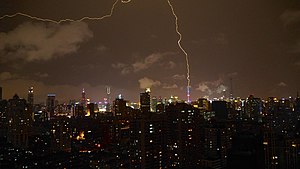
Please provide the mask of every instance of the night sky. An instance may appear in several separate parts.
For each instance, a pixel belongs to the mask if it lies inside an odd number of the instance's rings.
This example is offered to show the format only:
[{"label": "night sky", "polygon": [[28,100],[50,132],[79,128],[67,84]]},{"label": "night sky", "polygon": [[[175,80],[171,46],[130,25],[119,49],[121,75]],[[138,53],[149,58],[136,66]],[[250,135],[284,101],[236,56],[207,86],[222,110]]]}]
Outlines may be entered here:
[{"label": "night sky", "polygon": [[[9,99],[16,93],[26,98],[28,87],[34,85],[35,99],[37,103],[44,102],[48,93],[56,93],[58,101],[67,101],[71,99],[79,99],[83,87],[91,101],[99,101],[106,97],[106,86],[110,86],[113,98],[119,94],[123,94],[126,100],[138,101],[140,92],[147,87],[151,87],[151,95],[166,97],[173,95],[186,99],[186,67],[185,56],[177,45],[178,35],[175,30],[175,19],[169,6],[167,0],[133,0],[129,3],[117,3],[112,17],[101,20],[86,20],[82,22],[64,22],[60,24],[38,21],[22,16],[0,19],[0,84],[3,88],[4,98]],[[229,95],[231,77],[233,84],[233,95],[243,97],[253,94],[258,97],[276,96],[281,97],[295,96],[300,87],[300,1],[296,0],[170,0],[178,17],[179,29],[183,36],[182,45],[189,55],[192,92],[192,100],[206,96],[210,98],[222,96],[225,88],[225,94]],[[0,0],[0,16],[21,12],[37,17],[58,20],[67,18],[74,19],[79,19],[85,16],[98,17],[109,14],[115,0],[28,0],[24,1],[16,0]]]}]

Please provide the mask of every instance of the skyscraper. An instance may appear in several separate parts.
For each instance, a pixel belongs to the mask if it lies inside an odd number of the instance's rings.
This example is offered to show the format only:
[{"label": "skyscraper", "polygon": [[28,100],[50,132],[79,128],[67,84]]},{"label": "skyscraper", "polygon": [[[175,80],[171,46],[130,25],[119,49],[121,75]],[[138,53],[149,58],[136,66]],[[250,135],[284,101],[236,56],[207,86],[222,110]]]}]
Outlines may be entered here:
[{"label": "skyscraper", "polygon": [[111,95],[110,97],[111,91],[109,86],[107,86],[106,89],[107,98],[106,109],[107,112],[111,112],[111,103],[110,105],[111,99]]},{"label": "skyscraper", "polygon": [[28,136],[30,132],[31,122],[31,115],[27,108],[26,100],[25,99],[21,99],[17,94],[13,98],[8,101],[8,111],[7,115],[8,119],[8,141],[17,147],[26,148],[28,145]]},{"label": "skyscraper", "polygon": [[260,98],[256,98],[252,95],[251,95],[247,98],[246,102],[245,107],[246,118],[247,117],[253,120],[257,120],[261,119],[260,114],[261,116],[262,108],[262,102]]},{"label": "skyscraper", "polygon": [[158,103],[157,97],[153,96],[155,97],[152,97],[151,102],[151,110],[152,112],[156,112],[157,111],[156,106],[157,108],[157,101]]},{"label": "skyscraper", "polygon": [[166,106],[165,117],[165,124],[163,128],[165,133],[164,132],[166,143],[166,162],[167,168],[199,168],[198,163],[200,159],[200,146],[199,147],[200,139],[200,126],[202,119],[200,115],[200,110],[195,108],[191,104],[185,103],[176,103]]},{"label": "skyscraper", "polygon": [[131,164],[130,168],[152,169],[157,168],[165,168],[164,151],[164,140],[163,125],[162,121],[163,121],[162,115],[158,115],[154,113],[153,116],[149,117],[137,118],[131,121],[130,132],[131,133],[130,138],[131,143],[130,146],[130,156],[129,156]]},{"label": "skyscraper", "polygon": [[215,113],[216,119],[219,120],[227,120],[228,118],[228,106],[226,101],[213,101],[212,104],[212,111],[216,112]]},{"label": "skyscraper", "polygon": [[52,151],[56,152],[57,151],[70,151],[71,149],[71,134],[72,136],[71,124],[70,119],[64,116],[59,116],[54,119],[50,121],[51,129],[50,135],[51,139],[51,141],[50,143]]},{"label": "skyscraper", "polygon": [[210,102],[205,98],[199,98],[197,101],[198,107],[199,109],[208,111],[210,107]]},{"label": "skyscraper", "polygon": [[47,112],[50,113],[50,117],[51,119],[54,115],[55,107],[56,106],[55,103],[55,99],[56,95],[54,94],[48,94],[47,98],[46,103]]},{"label": "skyscraper", "polygon": [[230,98],[232,101],[234,97],[233,94],[233,80],[234,79],[230,78]]},{"label": "skyscraper", "polygon": [[33,86],[29,87],[28,94],[28,100],[27,98],[28,104],[32,106],[34,103],[34,96],[33,87],[31,87]]},{"label": "skyscraper", "polygon": [[81,106],[85,106],[83,107],[86,108],[87,102],[86,98],[86,94],[84,89],[84,87],[82,91],[81,102]]},{"label": "skyscraper", "polygon": [[148,87],[144,93],[140,93],[140,108],[143,114],[144,113],[149,113],[150,111],[150,90]]},{"label": "skyscraper", "polygon": [[191,103],[191,98],[190,100],[191,92],[191,86],[187,86],[187,102],[190,103]]},{"label": "skyscraper", "polygon": [[127,115],[128,113],[126,105],[126,101],[122,98],[116,98],[113,105],[113,111],[115,116],[121,116],[123,117]]}]

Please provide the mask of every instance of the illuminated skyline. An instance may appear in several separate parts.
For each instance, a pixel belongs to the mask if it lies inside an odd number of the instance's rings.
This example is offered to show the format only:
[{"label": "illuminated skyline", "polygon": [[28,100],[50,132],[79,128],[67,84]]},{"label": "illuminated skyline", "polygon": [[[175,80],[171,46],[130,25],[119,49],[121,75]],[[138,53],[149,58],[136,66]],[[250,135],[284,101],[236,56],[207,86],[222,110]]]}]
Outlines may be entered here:
[{"label": "illuminated skyline", "polygon": [[[164,96],[177,95],[181,98],[186,98],[186,81],[191,73],[192,100],[204,96],[219,97],[224,89],[228,89],[229,79],[233,78],[233,88],[235,96],[246,97],[249,93],[261,97],[273,96],[286,97],[290,95],[295,96],[300,84],[298,78],[300,74],[299,59],[299,38],[300,6],[298,1],[281,2],[265,1],[245,1],[245,3],[235,0],[221,2],[213,1],[196,1],[183,2],[176,0],[170,1],[175,9],[183,38],[178,40],[177,32],[174,28],[174,16],[167,1],[154,0],[142,2],[136,1],[125,1],[116,4],[117,1],[106,1],[98,2],[90,0],[85,2],[77,1],[28,1],[24,2],[14,1],[0,1],[0,16],[9,15],[19,12],[42,18],[47,18],[57,21],[67,18],[74,19],[86,16],[107,16],[111,17],[101,21],[84,20],[86,22],[63,23],[59,25],[34,21],[23,16],[17,16],[13,18],[4,18],[0,20],[0,57],[0,84],[3,88],[4,98],[11,98],[15,92],[25,98],[29,86],[34,86],[37,100],[44,101],[47,93],[57,93],[58,99],[63,100],[80,97],[80,89],[85,88],[88,96],[93,100],[98,100],[106,96],[105,86],[111,86],[112,98],[121,93],[128,99],[134,101],[138,100],[138,93],[146,87],[151,87],[154,96]],[[186,71],[188,60],[184,60],[182,52],[187,56],[185,50],[189,52],[191,71]],[[180,49],[181,43],[185,48]]]}]

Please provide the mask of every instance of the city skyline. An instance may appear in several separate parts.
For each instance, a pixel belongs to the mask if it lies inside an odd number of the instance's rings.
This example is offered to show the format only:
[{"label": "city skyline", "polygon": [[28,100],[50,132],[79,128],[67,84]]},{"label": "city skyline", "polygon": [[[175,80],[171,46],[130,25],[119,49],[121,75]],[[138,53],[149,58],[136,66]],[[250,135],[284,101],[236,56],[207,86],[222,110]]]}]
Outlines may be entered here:
[{"label": "city skyline", "polygon": [[[179,48],[177,43],[178,39],[175,29],[175,19],[166,0],[145,1],[141,2],[132,0],[128,3],[117,3],[113,15],[102,20],[86,20],[82,22],[67,22],[59,24],[38,21],[22,16],[0,19],[0,40],[0,85],[3,89],[3,94],[5,99],[11,98],[16,93],[20,96],[26,98],[29,86],[34,86],[36,100],[44,102],[48,93],[56,93],[59,100],[66,101],[73,99],[80,98],[80,93],[83,87],[87,92],[87,96],[93,100],[99,100],[106,96],[106,87],[110,85],[113,98],[119,94],[123,94],[127,100],[138,101],[139,93],[147,87],[151,87],[154,96],[168,97],[172,94],[186,100],[186,69],[185,56]],[[270,0],[262,2],[258,0],[241,2],[236,0],[218,2],[214,1],[201,1],[195,0],[184,2],[173,0],[172,3],[178,17],[179,29],[182,34],[182,45],[189,54],[192,92],[191,96],[192,100],[205,96],[216,97],[223,95],[223,89],[230,90],[230,79],[232,79],[234,96],[246,97],[250,94],[260,97],[276,96],[281,97],[295,96],[299,88],[300,62],[299,58],[300,46],[299,26],[300,20],[300,3],[296,1],[274,2]],[[75,20],[84,16],[97,17],[109,14],[114,1],[106,1],[98,2],[90,0],[85,2],[77,1],[28,1],[24,2],[12,1],[0,1],[0,16],[9,15],[19,12],[38,17],[56,20],[70,18]]]}]

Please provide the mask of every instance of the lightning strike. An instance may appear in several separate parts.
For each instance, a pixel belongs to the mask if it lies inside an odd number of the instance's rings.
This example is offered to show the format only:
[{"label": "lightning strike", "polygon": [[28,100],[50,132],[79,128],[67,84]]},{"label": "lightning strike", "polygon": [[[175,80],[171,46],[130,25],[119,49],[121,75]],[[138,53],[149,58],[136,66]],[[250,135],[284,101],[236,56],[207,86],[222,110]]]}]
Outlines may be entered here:
[{"label": "lightning strike", "polygon": [[177,42],[178,46],[183,53],[184,53],[186,62],[187,74],[186,72],[187,78],[186,76],[187,82],[187,101],[190,103],[191,102],[190,99],[191,80],[190,79],[190,70],[189,59],[188,54],[182,46],[181,43],[182,39],[182,35],[180,31],[179,30],[178,18],[176,14],[172,4],[171,4],[170,0],[167,0],[168,4],[169,5],[173,15],[175,19],[175,25],[176,33],[178,34],[179,38]]},{"label": "lightning strike", "polygon": [[[121,3],[126,4],[131,2],[131,0],[116,0],[113,4],[112,6],[109,14],[99,17],[93,17],[85,16],[79,19],[72,19],[68,18],[59,20],[57,20],[46,18],[42,18],[35,16],[30,15],[25,13],[20,12],[13,14],[9,15],[7,14],[0,17],[0,21],[1,20],[5,18],[12,18],[17,16],[21,16],[29,18],[33,20],[35,20],[45,22],[49,22],[57,24],[60,24],[64,22],[80,22],[86,20],[103,20],[103,19],[111,17],[113,15],[116,4],[120,1]],[[189,58],[188,54],[182,46],[181,43],[182,39],[182,35],[180,31],[179,30],[178,18],[173,6],[170,1],[171,0],[167,0],[169,6],[175,19],[175,25],[176,33],[177,33],[179,37],[177,42],[178,46],[185,56],[187,72],[186,74],[187,84],[187,97],[189,103],[190,101],[190,91],[191,87],[190,72]]]},{"label": "lightning strike", "polygon": [[[120,0],[116,0],[113,4],[112,6],[109,14],[99,17],[93,17],[85,16],[81,18],[76,20],[77,19],[72,19],[68,18],[59,20],[57,20],[46,18],[42,18],[34,16],[24,13],[20,12],[10,15],[3,15],[0,19],[1,20],[5,18],[12,18],[17,16],[21,16],[29,18],[33,20],[35,20],[45,22],[49,22],[57,24],[60,24],[64,22],[80,22],[86,20],[103,20],[103,19],[111,17],[113,15],[114,9],[116,5],[119,1]],[[121,3],[128,3],[132,0],[121,0]]]}]

